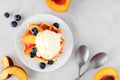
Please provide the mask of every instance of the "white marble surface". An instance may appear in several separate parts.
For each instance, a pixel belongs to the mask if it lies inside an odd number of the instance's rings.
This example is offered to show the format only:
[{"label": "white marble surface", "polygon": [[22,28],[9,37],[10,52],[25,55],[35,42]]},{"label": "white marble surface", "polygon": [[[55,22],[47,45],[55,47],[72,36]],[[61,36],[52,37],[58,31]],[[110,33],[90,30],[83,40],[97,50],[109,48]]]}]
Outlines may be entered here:
[{"label": "white marble surface", "polygon": [[[78,46],[84,44],[88,46],[90,51],[91,56],[92,56],[98,52],[104,51],[104,52],[108,53],[109,59],[109,61],[102,67],[114,67],[118,69],[119,72],[120,70],[120,64],[119,60],[120,56],[120,21],[120,0],[72,0],[72,2],[69,11],[65,13],[60,13],[54,12],[47,7],[45,1],[46,0],[0,0],[0,60],[3,55],[7,55],[12,57],[15,63],[16,64],[21,66],[25,69],[29,76],[29,80],[74,80],[77,75],[78,65],[79,60],[78,57],[76,59],[75,53]],[[19,28],[19,26],[13,29],[10,25],[10,21],[12,21],[15,14],[21,14],[23,18],[19,23],[19,25],[25,20],[30,17],[37,14],[41,14],[39,13],[47,13],[55,15],[63,19],[69,26],[73,34],[74,40],[75,45],[74,46],[73,53],[69,60],[68,60],[66,64],[57,70],[52,72],[42,73],[33,71],[25,66],[23,64],[18,58],[16,54],[15,47],[14,48],[15,37],[16,33]],[[98,69],[90,71],[81,78],[81,80],[93,80],[93,77],[96,71],[100,70]],[[4,18],[3,14],[5,13],[3,12],[10,12],[12,16],[8,19]],[[11,78],[7,80],[18,80],[14,77]],[[0,62],[0,71],[2,67],[2,66]]]}]

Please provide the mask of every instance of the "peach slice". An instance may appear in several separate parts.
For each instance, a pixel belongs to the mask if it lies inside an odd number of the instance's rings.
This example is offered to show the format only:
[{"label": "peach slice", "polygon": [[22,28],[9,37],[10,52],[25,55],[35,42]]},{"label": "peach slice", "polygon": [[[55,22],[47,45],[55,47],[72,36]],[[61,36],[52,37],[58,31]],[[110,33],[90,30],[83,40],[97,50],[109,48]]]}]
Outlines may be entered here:
[{"label": "peach slice", "polygon": [[36,36],[32,35],[26,35],[22,37],[21,42],[25,45],[30,44],[34,44],[35,42]]},{"label": "peach slice", "polygon": [[1,60],[1,61],[3,65],[3,69],[7,68],[5,67],[13,66],[14,65],[12,59],[8,56],[3,56]]},{"label": "peach slice", "polygon": [[46,0],[46,2],[49,8],[53,10],[53,11],[60,12],[66,12],[69,8],[71,1],[72,0]]},{"label": "peach slice", "polygon": [[19,80],[28,80],[28,77],[26,73],[21,67],[17,66],[10,66],[12,67],[8,67],[5,69],[4,70],[1,74],[0,79],[3,80],[7,79],[8,78],[8,74],[15,75],[18,79]]},{"label": "peach slice", "polygon": [[36,44],[32,44],[30,45],[25,47],[24,52],[25,55],[29,55],[32,50],[33,47],[34,49],[35,45]]},{"label": "peach slice", "polygon": [[[12,60],[9,56],[3,56],[1,60],[3,66],[3,70],[8,67],[11,66],[15,65],[14,64]],[[11,76],[9,73],[7,78],[10,78]]]},{"label": "peach slice", "polygon": [[100,69],[96,74],[95,73],[94,80],[119,80],[118,72],[115,68],[109,67],[107,67],[105,68]]}]

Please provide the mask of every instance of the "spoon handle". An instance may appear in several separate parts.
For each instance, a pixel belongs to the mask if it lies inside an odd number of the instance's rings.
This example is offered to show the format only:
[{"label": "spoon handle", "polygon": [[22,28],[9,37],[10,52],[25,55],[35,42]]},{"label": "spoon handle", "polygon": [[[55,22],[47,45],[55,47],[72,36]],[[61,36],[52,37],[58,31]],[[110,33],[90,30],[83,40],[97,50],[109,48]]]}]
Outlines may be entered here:
[{"label": "spoon handle", "polygon": [[78,78],[78,80],[87,72],[89,71],[89,68],[87,68]]},{"label": "spoon handle", "polygon": [[82,61],[79,65],[79,71],[78,76],[76,80],[79,80],[79,76],[81,71],[81,69],[83,65]]}]

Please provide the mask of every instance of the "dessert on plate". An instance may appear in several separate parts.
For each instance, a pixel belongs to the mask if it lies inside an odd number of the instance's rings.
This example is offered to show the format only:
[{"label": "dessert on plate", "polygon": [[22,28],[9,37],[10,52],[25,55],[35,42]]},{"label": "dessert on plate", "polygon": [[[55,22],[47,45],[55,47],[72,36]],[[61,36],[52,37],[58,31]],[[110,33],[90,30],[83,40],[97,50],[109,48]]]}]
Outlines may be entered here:
[{"label": "dessert on plate", "polygon": [[51,64],[55,61],[58,60],[59,56],[59,55],[63,53],[64,49],[63,49],[65,42],[64,38],[62,36],[62,31],[59,27],[59,24],[58,23],[50,24],[43,22],[42,22],[38,24],[31,23],[26,30],[21,39],[21,43],[23,44],[24,48],[24,54],[31,57],[32,58],[37,59],[35,60],[40,60],[40,62]]}]

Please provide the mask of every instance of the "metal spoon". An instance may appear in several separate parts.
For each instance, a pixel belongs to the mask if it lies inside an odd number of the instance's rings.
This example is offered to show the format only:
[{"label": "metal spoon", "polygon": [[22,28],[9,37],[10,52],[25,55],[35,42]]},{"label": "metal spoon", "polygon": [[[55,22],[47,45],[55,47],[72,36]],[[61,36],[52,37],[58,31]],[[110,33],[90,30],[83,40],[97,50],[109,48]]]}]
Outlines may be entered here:
[{"label": "metal spoon", "polygon": [[92,69],[95,69],[101,67],[104,63],[105,65],[105,63],[108,59],[108,57],[106,53],[102,52],[99,53],[92,57],[92,59],[90,60],[88,68],[86,69],[84,73],[83,73],[78,77],[80,78],[87,72]]},{"label": "metal spoon", "polygon": [[80,79],[79,78],[80,73],[81,69],[82,66],[87,62],[89,57],[89,53],[88,49],[85,45],[81,45],[78,49],[80,54],[81,60],[81,62],[79,64],[79,71],[78,76],[76,80]]}]

